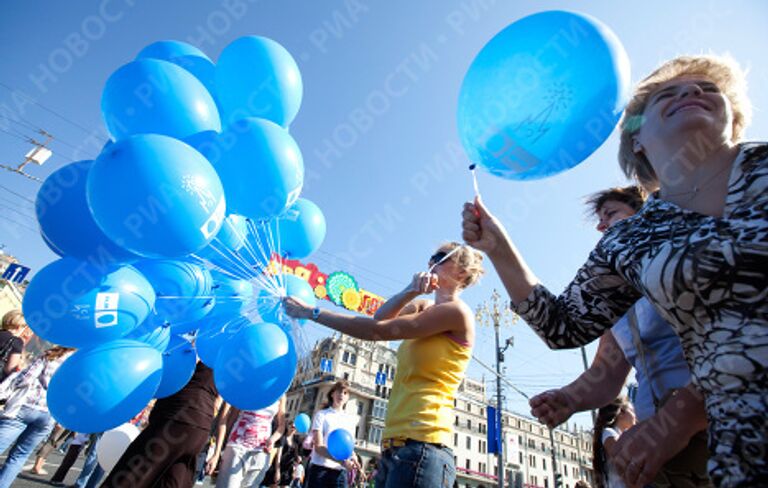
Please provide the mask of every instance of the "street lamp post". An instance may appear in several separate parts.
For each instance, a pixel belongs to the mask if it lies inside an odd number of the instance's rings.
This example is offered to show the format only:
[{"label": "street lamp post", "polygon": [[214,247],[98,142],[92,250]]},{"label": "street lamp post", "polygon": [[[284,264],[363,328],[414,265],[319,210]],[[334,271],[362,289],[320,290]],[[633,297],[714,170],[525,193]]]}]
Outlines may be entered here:
[{"label": "street lamp post", "polygon": [[[505,342],[503,347],[500,346],[500,326],[505,325],[512,325],[517,319],[517,315],[512,313],[507,303],[502,301],[500,293],[494,289],[489,302],[484,302],[476,308],[476,320],[481,325],[493,325],[495,335],[496,377],[496,409],[498,413],[498,422],[501,423],[502,418],[502,402],[503,396],[501,382],[501,364],[504,360],[504,353],[506,349],[513,345],[513,337],[509,337]],[[503,433],[501,425],[499,425],[499,433],[503,436],[499,441],[497,453],[498,487],[504,488],[505,471]]]}]

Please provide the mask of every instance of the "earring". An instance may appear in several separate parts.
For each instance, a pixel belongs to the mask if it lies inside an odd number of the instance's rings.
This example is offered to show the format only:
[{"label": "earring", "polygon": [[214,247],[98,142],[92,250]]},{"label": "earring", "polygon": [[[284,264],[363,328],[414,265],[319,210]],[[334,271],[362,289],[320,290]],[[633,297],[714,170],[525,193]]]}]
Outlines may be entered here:
[{"label": "earring", "polygon": [[637,139],[633,139],[633,152],[636,154],[641,153],[643,152],[643,148],[642,146]]}]

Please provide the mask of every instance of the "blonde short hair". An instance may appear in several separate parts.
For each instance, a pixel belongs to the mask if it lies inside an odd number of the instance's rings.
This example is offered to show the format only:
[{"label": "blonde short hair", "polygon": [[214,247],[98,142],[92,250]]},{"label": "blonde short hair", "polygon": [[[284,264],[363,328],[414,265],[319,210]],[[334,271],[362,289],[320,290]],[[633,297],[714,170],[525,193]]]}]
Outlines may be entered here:
[{"label": "blonde short hair", "polygon": [[473,249],[468,246],[460,244],[456,242],[446,242],[439,246],[435,253],[449,253],[455,249],[460,248],[448,257],[457,264],[467,275],[467,277],[462,284],[462,288],[467,288],[477,282],[484,273],[482,264],[483,260],[483,255],[478,251]]},{"label": "blonde short hair", "polygon": [[663,84],[673,79],[688,75],[701,76],[715,83],[724,95],[729,99],[733,114],[733,128],[731,138],[732,142],[737,142],[742,139],[744,131],[751,119],[751,105],[747,95],[746,75],[736,61],[729,57],[712,55],[700,55],[698,56],[680,56],[664,63],[638,84],[620,122],[621,133],[619,152],[619,161],[621,168],[627,177],[635,179],[647,189],[652,190],[658,187],[658,177],[644,154],[635,154],[633,147],[633,138],[642,126],[643,116],[649,96]]},{"label": "blonde short hair", "polygon": [[16,331],[23,328],[27,325],[22,312],[19,310],[12,310],[3,315],[2,321],[2,330],[11,331]]}]

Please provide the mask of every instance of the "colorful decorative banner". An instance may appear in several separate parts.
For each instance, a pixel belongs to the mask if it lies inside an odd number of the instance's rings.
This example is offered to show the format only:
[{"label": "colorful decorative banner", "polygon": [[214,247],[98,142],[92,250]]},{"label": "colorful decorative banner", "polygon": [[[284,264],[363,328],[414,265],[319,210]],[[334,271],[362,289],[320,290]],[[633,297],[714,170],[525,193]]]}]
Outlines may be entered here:
[{"label": "colorful decorative banner", "polygon": [[380,296],[359,288],[356,280],[349,273],[338,271],[328,274],[322,273],[314,263],[303,263],[297,260],[283,259],[273,255],[267,272],[274,275],[279,273],[292,274],[307,281],[312,287],[317,298],[324,299],[349,310],[372,316],[385,300]]}]

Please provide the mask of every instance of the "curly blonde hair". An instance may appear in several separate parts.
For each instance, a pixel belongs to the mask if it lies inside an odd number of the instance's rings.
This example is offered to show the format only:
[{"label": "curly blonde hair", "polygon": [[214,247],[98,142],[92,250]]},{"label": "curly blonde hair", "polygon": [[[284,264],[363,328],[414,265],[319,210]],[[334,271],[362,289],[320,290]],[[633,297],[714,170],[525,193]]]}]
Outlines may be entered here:
[{"label": "curly blonde hair", "polygon": [[23,314],[20,310],[16,309],[17,310],[12,310],[3,315],[2,320],[2,330],[9,331],[16,331],[21,329],[27,326],[26,322],[24,318]]},{"label": "curly blonde hair", "polygon": [[[467,276],[462,284],[462,288],[467,288],[478,282],[484,271],[482,264],[483,260],[483,256],[480,252],[473,249],[468,246],[455,242],[445,242],[438,247],[435,253],[450,253],[457,248],[461,248],[451,254],[449,258],[457,264],[467,275]],[[434,264],[431,259],[430,263]]]},{"label": "curly blonde hair", "polygon": [[712,55],[701,55],[697,56],[681,56],[666,62],[641,81],[637,86],[620,122],[621,131],[619,153],[619,161],[621,168],[627,177],[635,179],[648,190],[655,190],[658,186],[658,177],[644,154],[636,154],[633,149],[633,139],[643,124],[643,115],[650,95],[663,84],[681,76],[701,76],[715,83],[731,104],[733,116],[731,141],[736,143],[742,139],[745,128],[749,125],[751,118],[751,105],[747,95],[747,86],[745,73],[735,60],[729,57]]}]

